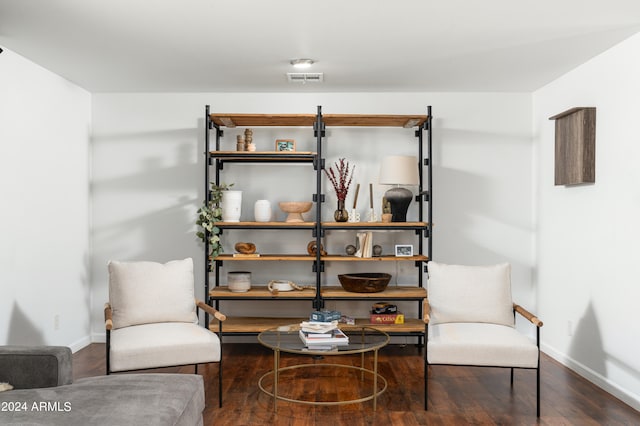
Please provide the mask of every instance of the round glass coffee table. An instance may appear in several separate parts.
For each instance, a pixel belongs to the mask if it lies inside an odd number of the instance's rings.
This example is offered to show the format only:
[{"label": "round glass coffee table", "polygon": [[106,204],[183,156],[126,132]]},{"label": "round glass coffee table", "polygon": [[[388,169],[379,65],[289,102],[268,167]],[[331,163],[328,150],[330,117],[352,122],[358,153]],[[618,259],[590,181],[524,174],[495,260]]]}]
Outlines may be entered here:
[{"label": "round glass coffee table", "polygon": [[[305,346],[299,335],[300,326],[296,324],[282,326],[266,330],[258,335],[258,339],[261,344],[273,350],[274,354],[274,365],[273,370],[266,373],[258,380],[258,387],[266,394],[273,397],[274,411],[277,411],[277,400],[314,405],[338,405],[363,402],[373,400],[373,410],[376,410],[377,397],[387,389],[387,380],[378,373],[378,351],[389,343],[389,337],[386,333],[374,328],[363,326],[347,326],[341,327],[342,331],[349,336],[349,345],[337,346],[327,349],[311,349]],[[280,373],[288,370],[308,368],[340,368],[360,371],[362,381],[365,375],[371,375],[373,384],[371,393],[361,398],[335,401],[317,401],[289,398],[278,394],[279,378]],[[361,358],[360,366],[324,363],[303,364],[284,367],[280,366],[280,352],[295,354],[314,355],[325,357],[337,355],[360,354]],[[367,352],[373,352],[373,369],[365,368],[364,359]],[[272,390],[268,390],[263,383],[269,376],[273,376]],[[378,380],[383,385],[378,390]]]}]

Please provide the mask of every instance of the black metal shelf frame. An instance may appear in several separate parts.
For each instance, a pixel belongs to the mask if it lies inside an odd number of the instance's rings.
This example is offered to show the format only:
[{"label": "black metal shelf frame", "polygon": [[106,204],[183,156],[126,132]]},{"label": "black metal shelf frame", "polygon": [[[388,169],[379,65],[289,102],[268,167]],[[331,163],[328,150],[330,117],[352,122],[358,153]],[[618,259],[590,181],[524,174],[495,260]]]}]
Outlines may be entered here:
[{"label": "black metal shelf frame", "polygon": [[[427,120],[414,131],[418,146],[419,189],[415,200],[418,204],[418,221],[426,225],[404,226],[368,226],[364,223],[357,225],[342,226],[338,224],[326,225],[322,224],[322,205],[325,201],[322,185],[322,175],[325,164],[322,151],[326,130],[321,106],[317,107],[316,119],[313,125],[314,136],[316,140],[316,153],[287,154],[286,157],[276,154],[255,152],[250,153],[244,152],[240,155],[229,152],[220,152],[220,143],[224,133],[220,126],[212,121],[210,115],[210,105],[205,106],[205,199],[208,203],[211,199],[210,185],[211,179],[210,166],[214,166],[214,183],[220,184],[220,173],[224,167],[224,163],[312,163],[316,176],[316,189],[313,195],[316,211],[316,222],[308,226],[302,225],[261,225],[223,224],[219,229],[300,230],[311,230],[316,241],[316,246],[320,247],[326,231],[339,230],[367,230],[402,231],[413,230],[418,236],[418,254],[425,254],[430,261],[433,257],[433,165],[431,161],[432,155],[432,107],[427,106]],[[313,309],[323,309],[325,300],[365,300],[361,297],[322,297],[321,286],[324,262],[321,258],[321,252],[317,250],[312,270],[316,275],[316,296],[308,298],[292,298],[280,297],[276,300],[313,300]],[[275,300],[268,298],[247,298],[247,297],[212,299],[209,294],[211,284],[209,276],[210,268],[208,241],[205,237],[205,275],[204,279],[205,299],[209,304],[215,303],[217,310],[221,300]],[[418,272],[418,287],[423,288],[423,268],[427,272],[426,262],[416,261]],[[424,337],[423,332],[391,332],[390,335],[405,336],[417,336],[421,345]],[[215,286],[219,286],[221,261],[214,261]],[[415,298],[393,298],[399,301],[421,301]],[[210,131],[214,131],[215,145],[212,150]],[[245,335],[258,333],[240,333],[233,332],[226,335]],[[422,303],[418,308],[420,319],[422,316]],[[209,323],[208,314],[205,314],[205,324]],[[427,203],[426,213],[424,207]]]}]

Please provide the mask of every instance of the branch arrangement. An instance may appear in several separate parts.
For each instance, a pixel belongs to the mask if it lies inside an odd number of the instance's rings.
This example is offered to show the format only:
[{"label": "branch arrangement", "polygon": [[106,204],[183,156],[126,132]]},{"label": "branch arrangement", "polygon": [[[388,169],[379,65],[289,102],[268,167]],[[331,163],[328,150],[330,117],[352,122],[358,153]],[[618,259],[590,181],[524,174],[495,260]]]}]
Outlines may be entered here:
[{"label": "branch arrangement", "polygon": [[345,201],[353,178],[353,173],[355,166],[350,166],[349,162],[344,158],[340,158],[333,166],[329,167],[330,170],[324,169],[325,174],[332,184],[336,193],[338,200]]}]

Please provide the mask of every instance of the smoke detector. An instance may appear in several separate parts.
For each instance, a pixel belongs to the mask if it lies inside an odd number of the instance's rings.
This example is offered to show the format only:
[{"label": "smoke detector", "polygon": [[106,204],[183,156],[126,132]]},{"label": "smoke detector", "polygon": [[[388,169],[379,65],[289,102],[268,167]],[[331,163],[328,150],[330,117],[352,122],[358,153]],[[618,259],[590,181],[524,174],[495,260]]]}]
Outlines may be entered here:
[{"label": "smoke detector", "polygon": [[309,82],[312,83],[322,83],[324,80],[324,73],[286,73],[288,82],[291,83],[300,83],[304,84]]}]

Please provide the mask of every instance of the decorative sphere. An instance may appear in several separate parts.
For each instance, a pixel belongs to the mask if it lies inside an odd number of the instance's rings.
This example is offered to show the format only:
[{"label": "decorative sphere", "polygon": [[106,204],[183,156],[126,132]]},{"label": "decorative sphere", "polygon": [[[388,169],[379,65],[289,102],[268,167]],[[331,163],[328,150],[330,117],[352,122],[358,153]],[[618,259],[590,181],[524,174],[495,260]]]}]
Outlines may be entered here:
[{"label": "decorative sphere", "polygon": [[346,250],[347,255],[353,255],[355,254],[357,250],[355,246],[350,244],[345,247],[345,252]]}]

